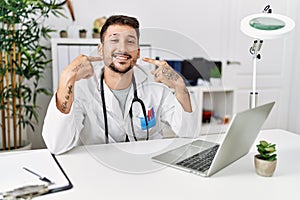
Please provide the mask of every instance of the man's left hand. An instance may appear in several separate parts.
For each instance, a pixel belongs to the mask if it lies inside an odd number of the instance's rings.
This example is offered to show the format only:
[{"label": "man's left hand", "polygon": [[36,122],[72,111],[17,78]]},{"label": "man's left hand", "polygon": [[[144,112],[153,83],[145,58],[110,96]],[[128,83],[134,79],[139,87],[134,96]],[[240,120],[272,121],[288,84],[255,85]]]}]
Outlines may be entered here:
[{"label": "man's left hand", "polygon": [[160,60],[156,60],[149,58],[143,58],[143,61],[157,66],[157,68],[151,72],[154,76],[154,80],[158,82],[160,82],[166,85],[171,88],[175,89],[176,90],[185,90],[186,87],[183,78],[177,73],[176,73],[174,69],[165,61]]},{"label": "man's left hand", "polygon": [[180,103],[183,109],[187,112],[192,112],[191,100],[190,99],[189,93],[184,82],[184,79],[178,74],[175,71],[166,61],[155,60],[150,58],[143,58],[143,61],[157,66],[157,69],[156,69],[151,72],[154,76],[155,77],[154,81],[160,82],[166,85],[171,88],[175,89],[175,94],[177,99]]}]

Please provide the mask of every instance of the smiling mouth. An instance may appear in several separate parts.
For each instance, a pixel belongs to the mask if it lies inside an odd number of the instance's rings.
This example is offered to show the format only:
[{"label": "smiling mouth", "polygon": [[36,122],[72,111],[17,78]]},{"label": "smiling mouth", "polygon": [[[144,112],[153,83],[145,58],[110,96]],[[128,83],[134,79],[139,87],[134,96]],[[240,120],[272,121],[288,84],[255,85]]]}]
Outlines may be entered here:
[{"label": "smiling mouth", "polygon": [[122,61],[126,61],[132,58],[131,55],[127,54],[113,53],[112,56],[114,58]]}]

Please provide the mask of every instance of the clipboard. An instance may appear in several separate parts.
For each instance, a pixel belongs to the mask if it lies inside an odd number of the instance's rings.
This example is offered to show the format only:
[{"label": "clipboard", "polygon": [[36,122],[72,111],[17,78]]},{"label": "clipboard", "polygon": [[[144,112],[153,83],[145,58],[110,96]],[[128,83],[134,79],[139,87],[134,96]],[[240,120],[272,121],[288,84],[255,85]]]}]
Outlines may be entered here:
[{"label": "clipboard", "polygon": [[[40,194],[43,195],[63,191],[71,189],[73,186],[70,180],[54,155],[50,153],[48,149],[39,149],[37,150],[19,151],[3,153],[0,153],[0,194],[0,199],[3,198],[2,194],[8,191],[16,190],[14,189],[21,188],[33,185],[43,186],[47,185],[47,190]],[[37,174],[51,180],[51,184],[47,184],[43,181],[39,179],[39,177],[25,170],[24,171],[24,167],[31,170]]]}]

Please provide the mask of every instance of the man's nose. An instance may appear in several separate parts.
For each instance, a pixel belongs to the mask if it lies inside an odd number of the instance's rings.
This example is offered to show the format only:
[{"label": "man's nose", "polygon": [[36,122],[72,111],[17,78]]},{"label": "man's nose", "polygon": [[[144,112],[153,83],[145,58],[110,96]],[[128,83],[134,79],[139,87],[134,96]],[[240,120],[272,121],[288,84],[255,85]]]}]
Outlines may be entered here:
[{"label": "man's nose", "polygon": [[120,41],[118,48],[120,52],[126,52],[127,50],[127,46],[125,42],[126,41],[122,41],[121,43]]}]

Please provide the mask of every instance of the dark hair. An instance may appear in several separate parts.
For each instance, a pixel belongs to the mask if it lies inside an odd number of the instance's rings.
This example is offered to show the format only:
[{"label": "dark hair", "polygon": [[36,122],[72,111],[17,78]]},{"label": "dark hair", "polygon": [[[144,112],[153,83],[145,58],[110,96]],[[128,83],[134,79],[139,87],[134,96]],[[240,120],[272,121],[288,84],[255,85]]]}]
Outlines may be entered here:
[{"label": "dark hair", "polygon": [[101,29],[100,36],[101,43],[102,43],[104,38],[103,39],[104,34],[108,28],[109,26],[114,25],[127,25],[135,29],[137,34],[138,40],[140,35],[139,28],[139,23],[137,19],[136,18],[122,15],[114,15],[110,17],[109,17],[104,24]]}]

